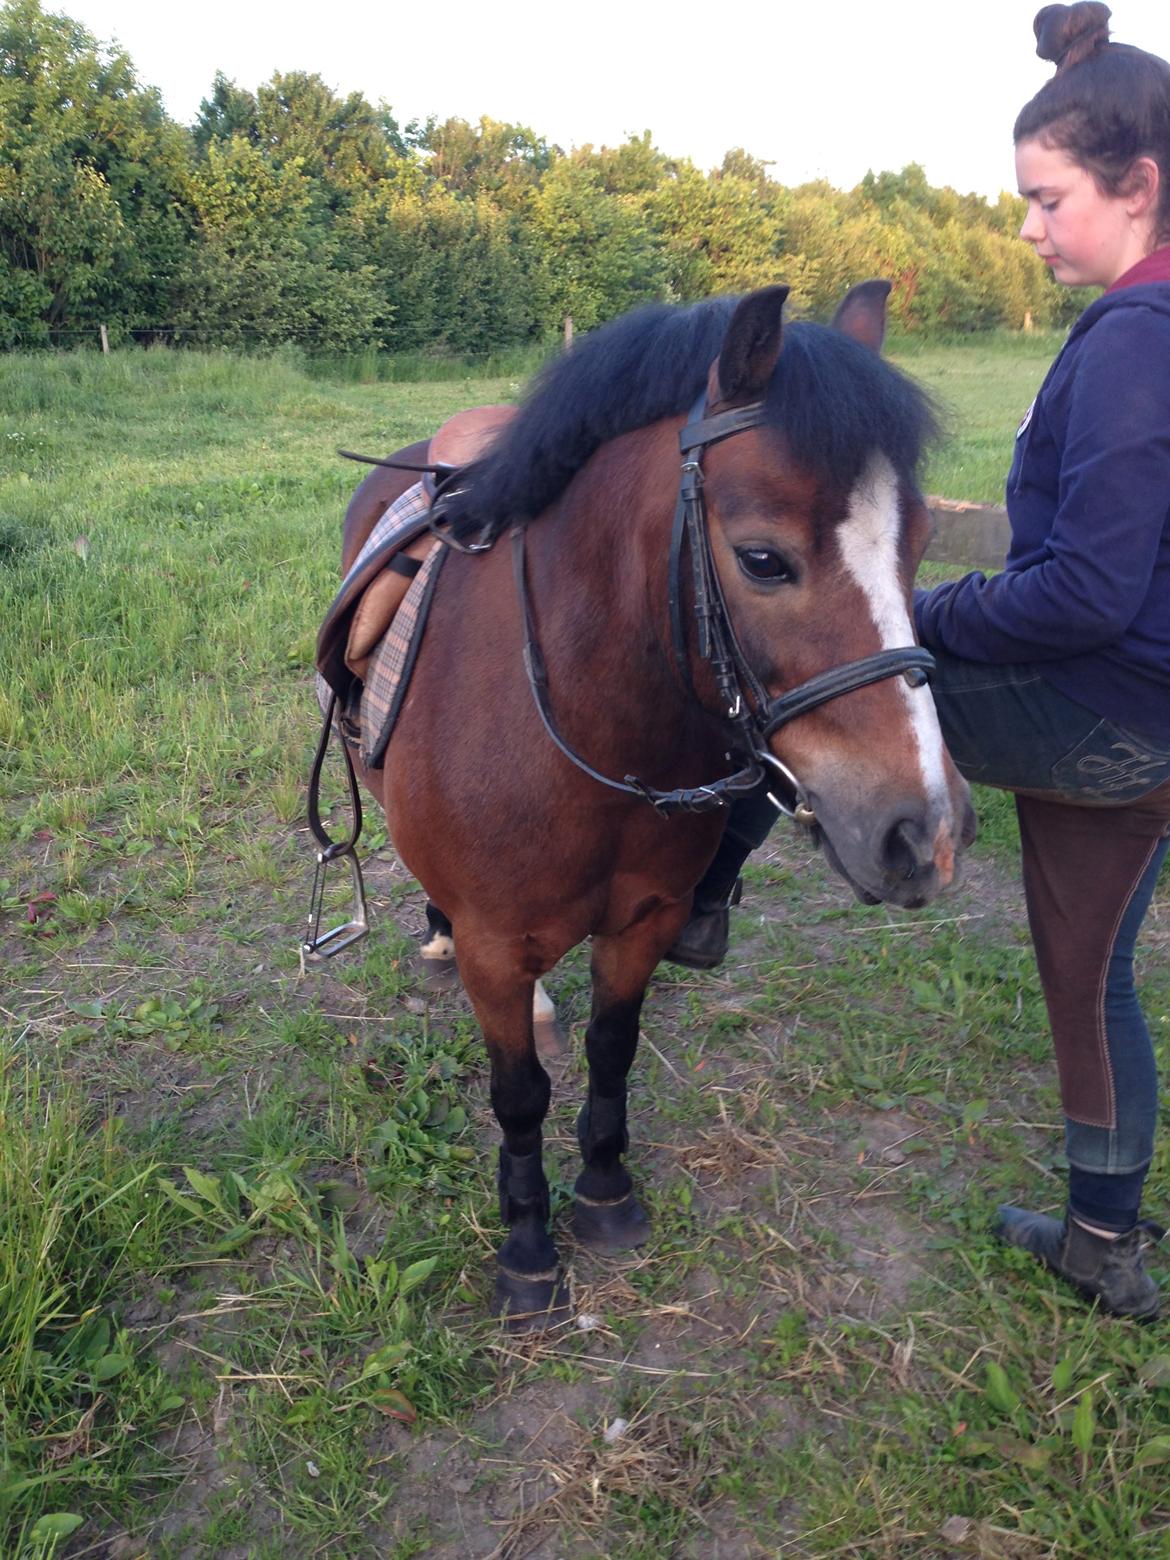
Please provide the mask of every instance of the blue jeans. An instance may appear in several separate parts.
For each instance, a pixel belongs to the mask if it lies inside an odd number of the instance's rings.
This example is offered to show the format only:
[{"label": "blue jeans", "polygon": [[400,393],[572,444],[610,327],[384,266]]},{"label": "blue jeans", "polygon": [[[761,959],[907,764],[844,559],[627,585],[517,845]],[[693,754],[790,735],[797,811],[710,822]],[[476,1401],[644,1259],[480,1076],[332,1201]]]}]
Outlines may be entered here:
[{"label": "blue jeans", "polygon": [[1066,1119],[1070,1208],[1082,1218],[1112,1229],[1133,1227],[1153,1146],[1159,1092],[1153,1050],[1133,979],[1133,950],[1170,843],[1170,749],[1077,704],[1044,680],[1041,666],[966,662],[935,650],[938,667],[932,685],[944,737],[959,769],[973,782],[1016,791],[1029,919],[1052,1029]]}]

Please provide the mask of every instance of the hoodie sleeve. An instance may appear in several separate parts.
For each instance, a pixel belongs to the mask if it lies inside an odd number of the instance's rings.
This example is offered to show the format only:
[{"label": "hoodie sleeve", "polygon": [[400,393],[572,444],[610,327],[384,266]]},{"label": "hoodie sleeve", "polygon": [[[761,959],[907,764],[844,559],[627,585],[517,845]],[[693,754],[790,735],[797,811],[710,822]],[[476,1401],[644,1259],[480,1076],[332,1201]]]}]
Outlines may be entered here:
[{"label": "hoodie sleeve", "polygon": [[914,607],[921,641],[967,659],[988,662],[1062,659],[1098,649],[1118,640],[1144,604],[1170,507],[1170,315],[1144,305],[1114,308],[1097,319],[1082,339],[1067,394],[1056,511],[1041,561],[1028,567],[1008,570],[989,579],[977,572],[919,595]]}]

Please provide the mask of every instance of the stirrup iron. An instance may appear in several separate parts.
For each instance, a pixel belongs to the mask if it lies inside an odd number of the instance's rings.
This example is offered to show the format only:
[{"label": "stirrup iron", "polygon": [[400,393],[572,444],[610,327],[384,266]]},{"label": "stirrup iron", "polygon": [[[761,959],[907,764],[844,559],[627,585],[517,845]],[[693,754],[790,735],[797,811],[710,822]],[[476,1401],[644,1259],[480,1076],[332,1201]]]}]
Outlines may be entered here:
[{"label": "stirrup iron", "polygon": [[[362,810],[356,777],[347,745],[341,741],[346,764],[354,824],[349,838],[333,841],[325,829],[319,814],[320,777],[332,730],[336,698],[333,693],[326,713],[309,783],[308,814],[310,827],[318,846],[313,887],[311,894],[307,933],[300,946],[302,960],[318,962],[330,958],[362,939],[370,931],[362,871],[356,848],[362,825]],[[353,897],[350,918],[325,932],[321,930],[325,884],[330,864],[344,860],[349,867]]]}]

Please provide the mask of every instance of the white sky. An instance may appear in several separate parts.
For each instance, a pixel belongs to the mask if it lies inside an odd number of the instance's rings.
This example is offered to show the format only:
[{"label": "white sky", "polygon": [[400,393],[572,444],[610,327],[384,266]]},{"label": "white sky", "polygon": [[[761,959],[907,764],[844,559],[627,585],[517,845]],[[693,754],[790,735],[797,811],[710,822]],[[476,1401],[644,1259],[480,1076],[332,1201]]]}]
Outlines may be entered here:
[{"label": "white sky", "polygon": [[[591,0],[567,7],[550,0],[458,0],[403,5],[384,0],[198,0],[190,6],[155,0],[45,0],[46,9],[64,11],[105,42],[116,39],[132,57],[142,82],[159,87],[171,116],[189,124],[218,70],[253,91],[276,70],[315,71],[340,93],[359,89],[373,102],[386,101],[399,119],[482,115],[523,124],[566,149],[588,143],[613,145],[648,128],[660,150],[710,168],[734,145],[772,163],[772,176],[787,185],[822,176],[838,187],[851,188],[866,172],[922,163],[931,183],[990,195],[1014,186],[1011,129],[1017,111],[1052,72],[1033,52],[1034,0],[983,0],[973,7],[948,0],[907,0],[890,7],[867,0],[775,1],[763,6],[736,0],[674,0],[651,7],[638,0]],[[1170,58],[1169,0],[1116,0],[1113,36]]]}]

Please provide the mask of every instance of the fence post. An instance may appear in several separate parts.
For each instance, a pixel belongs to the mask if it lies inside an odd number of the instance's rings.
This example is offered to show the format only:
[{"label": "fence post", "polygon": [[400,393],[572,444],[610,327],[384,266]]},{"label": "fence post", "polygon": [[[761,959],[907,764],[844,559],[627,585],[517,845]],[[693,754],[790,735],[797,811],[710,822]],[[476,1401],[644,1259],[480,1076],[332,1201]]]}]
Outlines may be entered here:
[{"label": "fence post", "polygon": [[102,354],[109,354],[109,345],[107,328],[104,323],[99,325]]},{"label": "fence post", "polygon": [[563,335],[564,337],[564,350],[567,351],[571,348],[573,341],[573,320],[571,315],[566,315],[564,319]]}]

